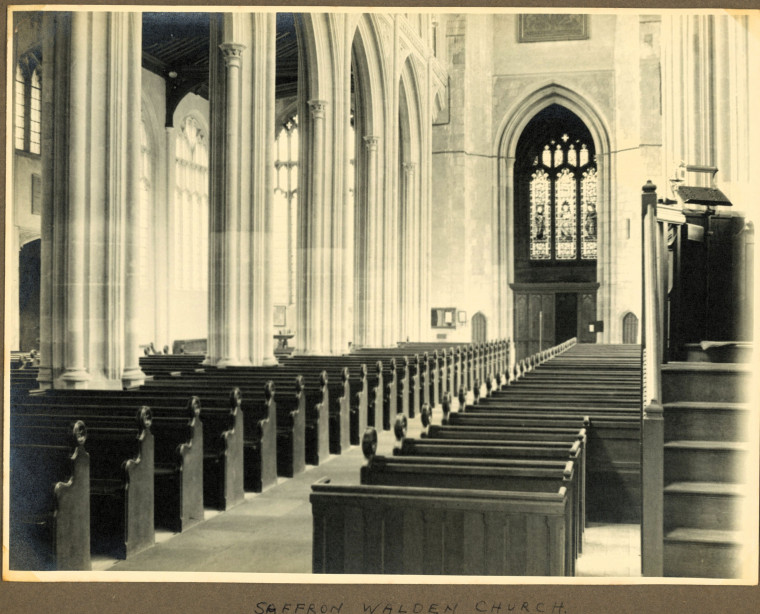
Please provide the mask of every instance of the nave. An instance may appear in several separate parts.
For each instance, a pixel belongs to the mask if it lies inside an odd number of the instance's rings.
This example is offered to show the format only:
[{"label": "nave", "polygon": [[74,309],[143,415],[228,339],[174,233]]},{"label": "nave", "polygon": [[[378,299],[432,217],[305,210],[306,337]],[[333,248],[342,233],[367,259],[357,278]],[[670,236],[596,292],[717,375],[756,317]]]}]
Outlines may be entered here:
[{"label": "nave", "polygon": [[[179,537],[159,529],[174,509],[161,449],[167,446],[168,399],[156,397],[152,417],[146,406],[141,411],[140,447],[119,496],[118,470],[109,470],[110,495],[104,491],[104,469],[119,461],[134,444],[113,445],[129,439],[128,412],[120,422],[113,404],[122,399],[129,407],[146,398],[141,391],[102,393],[30,393],[19,388],[35,373],[33,366],[16,371],[11,428],[12,462],[35,483],[46,483],[45,465],[21,453],[41,454],[43,444],[61,439],[68,421],[82,415],[90,428],[91,443],[82,444],[88,433],[80,425],[77,454],[92,453],[92,479],[75,471],[72,489],[88,505],[75,514],[56,489],[58,561],[59,569],[73,564],[66,551],[78,548],[76,520],[92,509],[92,523],[81,529],[93,538],[86,568],[109,569],[108,552],[127,559],[114,569],[284,572],[453,573],[461,575],[631,575],[641,557],[630,547],[638,541],[637,526],[591,526],[585,538],[586,518],[617,517],[623,504],[636,508],[638,477],[622,488],[616,481],[616,464],[631,464],[638,453],[638,439],[624,434],[635,425],[640,367],[638,346],[576,346],[574,340],[508,366],[509,343],[443,350],[440,368],[436,349],[433,362],[400,360],[377,362],[377,377],[386,372],[386,385],[372,379],[372,388],[388,390],[381,398],[374,395],[370,413],[360,402],[352,422],[375,424],[362,437],[363,465],[357,447],[339,446],[339,431],[331,448],[343,454],[327,458],[326,448],[313,452],[320,439],[306,438],[302,420],[277,428],[276,466],[284,469],[275,480],[263,479],[268,458],[235,450],[235,433],[227,433],[225,469],[194,474],[191,448],[206,449],[193,439],[185,445],[180,477]],[[152,393],[175,384],[201,395],[204,403],[213,399],[204,387],[229,385],[204,369],[188,369],[200,356],[148,356],[141,365],[156,378]],[[12,482],[12,546],[16,565],[24,566],[25,541],[35,539],[27,517],[35,499],[17,476]],[[503,563],[486,562],[476,545],[491,531],[504,531]],[[222,514],[200,510],[188,517],[194,483],[205,479],[203,503],[215,503]],[[249,491],[253,480],[242,477],[258,470],[260,494],[235,495],[235,474]],[[116,517],[108,525],[102,516],[112,505],[123,505],[127,523],[120,529]],[[207,404],[202,415],[207,436],[213,432],[213,409]],[[374,356],[398,354],[420,347],[412,344],[394,350],[374,350]],[[253,375],[250,369],[224,374],[241,383]],[[353,524],[360,528],[349,553],[347,540]],[[373,354],[360,351],[352,358],[366,363]],[[351,355],[327,359],[331,364],[351,362]],[[612,506],[596,509],[602,491]],[[338,392],[332,399],[339,413],[345,408]],[[248,404],[243,419],[238,431],[253,417]],[[404,506],[422,494],[417,511]],[[611,552],[622,556],[623,566],[608,560]],[[437,399],[441,410],[431,413],[428,401]],[[368,386],[360,383],[355,392],[359,401]],[[634,409],[626,409],[625,397],[631,393]],[[386,548],[390,558],[371,561]],[[391,424],[400,444],[395,447],[390,436]],[[266,421],[287,416],[278,409]],[[333,432],[343,422],[338,415],[331,425]],[[378,505],[373,499],[379,491],[386,500]],[[403,555],[402,562],[389,555],[394,549]],[[305,457],[318,466],[305,470]],[[205,497],[222,487],[220,498]],[[265,374],[274,379],[282,366]],[[172,364],[177,372],[156,366]],[[342,508],[345,495],[354,502]],[[303,405],[290,413],[306,413]]]},{"label": "nave", "polygon": [[[365,463],[360,447],[353,446],[347,453],[330,456],[327,463],[318,467],[310,467],[302,474],[291,479],[279,480],[277,485],[260,494],[247,493],[245,502],[229,511],[212,515],[212,510],[206,510],[206,521],[183,534],[157,531],[156,546],[126,561],[118,561],[105,557],[93,559],[93,570],[126,571],[272,573],[311,574],[312,517],[308,499],[312,483],[327,476],[335,484],[358,484],[359,468]],[[577,562],[576,577],[638,577],[641,573],[639,525],[633,524],[590,523],[586,529],[583,553]],[[381,432],[378,441],[378,454],[390,454],[397,442],[391,432]],[[408,436],[418,436],[422,429],[420,421],[410,421]],[[440,423],[442,412],[433,411],[433,422]]]}]

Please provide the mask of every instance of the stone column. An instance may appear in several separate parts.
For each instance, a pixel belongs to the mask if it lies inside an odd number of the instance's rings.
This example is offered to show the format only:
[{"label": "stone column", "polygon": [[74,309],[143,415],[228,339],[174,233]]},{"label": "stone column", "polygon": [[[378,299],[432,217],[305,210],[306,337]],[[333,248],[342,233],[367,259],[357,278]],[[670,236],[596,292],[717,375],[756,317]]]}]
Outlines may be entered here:
[{"label": "stone column", "polygon": [[366,250],[366,293],[365,297],[366,307],[366,314],[364,335],[366,346],[379,346],[379,336],[382,327],[381,316],[381,311],[379,302],[382,298],[381,288],[382,284],[382,243],[381,239],[382,221],[381,212],[378,201],[378,180],[377,173],[379,136],[364,136],[367,156],[366,224],[365,228]]},{"label": "stone column", "polygon": [[324,353],[329,342],[330,307],[329,278],[330,256],[329,252],[330,220],[324,199],[324,176],[326,169],[324,157],[326,100],[309,100],[308,104],[311,112],[311,184],[310,197],[311,227],[309,232],[311,236],[307,282],[310,287],[310,301],[307,305],[308,312],[307,343],[305,347],[307,352],[317,354]]},{"label": "stone column", "polygon": [[127,39],[125,69],[126,74],[123,83],[126,89],[124,107],[126,119],[124,178],[125,203],[126,207],[124,232],[125,258],[124,299],[125,322],[124,341],[124,370],[122,376],[122,381],[125,387],[133,387],[141,385],[146,380],[139,364],[139,280],[140,228],[139,211],[140,203],[141,121],[142,21],[140,13],[122,13],[114,15],[114,19],[119,19]]},{"label": "stone column", "polygon": [[239,247],[240,175],[240,72],[244,45],[232,42],[227,42],[220,45],[226,67],[226,120],[223,174],[224,195],[223,214],[223,226],[219,229],[224,258],[221,294],[216,314],[209,316],[222,319],[218,351],[220,355],[216,361],[217,366],[222,367],[240,364],[238,296],[239,287],[237,282],[238,266],[237,252]]},{"label": "stone column", "polygon": [[419,303],[420,281],[419,268],[420,264],[419,253],[420,247],[419,214],[416,185],[416,170],[417,164],[413,162],[403,163],[404,179],[403,196],[406,213],[406,228],[401,229],[401,235],[405,243],[404,247],[405,261],[401,263],[403,275],[402,279],[404,302],[402,303],[404,327],[402,334],[402,340],[414,340],[419,338],[419,331],[415,325],[419,320],[418,315],[421,307]]},{"label": "stone column", "polygon": [[43,28],[46,57],[42,99],[43,109],[42,145],[43,189],[41,295],[41,386],[68,388],[119,388],[141,382],[143,378],[138,362],[136,260],[139,227],[136,222],[139,181],[141,61],[141,19],[136,12],[83,12],[45,14]]},{"label": "stone column", "polygon": [[[85,365],[85,346],[84,313],[86,270],[86,237],[87,169],[85,164],[74,163],[69,165],[68,216],[66,227],[66,258],[67,279],[65,283],[65,346],[64,371],[60,379],[72,388],[82,387],[90,378]],[[70,62],[69,107],[70,128],[68,146],[69,161],[88,159],[87,142],[89,85],[87,65],[90,52],[88,29],[89,14],[82,12],[73,12],[71,20],[71,51]]]}]

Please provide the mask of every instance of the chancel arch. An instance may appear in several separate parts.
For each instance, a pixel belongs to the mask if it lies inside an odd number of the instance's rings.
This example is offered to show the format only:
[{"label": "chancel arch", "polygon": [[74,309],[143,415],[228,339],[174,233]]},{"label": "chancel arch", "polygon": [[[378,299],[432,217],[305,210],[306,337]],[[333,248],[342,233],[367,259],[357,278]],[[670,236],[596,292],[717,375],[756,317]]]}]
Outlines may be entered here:
[{"label": "chancel arch", "polygon": [[[610,280],[610,261],[614,247],[610,230],[614,225],[614,213],[611,204],[608,131],[601,115],[585,97],[559,84],[551,83],[541,87],[515,104],[502,120],[496,144],[498,186],[496,200],[498,227],[496,281],[500,310],[496,324],[500,335],[524,340],[517,353],[529,351],[530,347],[576,332],[582,342],[607,342],[610,326],[602,333],[591,332],[590,324],[600,320],[609,322],[611,311]],[[534,260],[530,258],[530,181],[536,155],[539,161],[535,169],[550,170],[552,179],[547,185],[549,199],[556,198],[558,185],[577,198],[571,233],[566,225],[558,226],[552,210],[545,246],[549,260],[540,262],[538,242],[534,240]],[[582,258],[584,233],[591,229],[581,214],[583,191],[583,173],[591,170],[594,174],[595,202],[595,260]],[[552,147],[551,158],[545,160],[552,163],[559,143],[563,162],[557,167],[544,165],[544,147]],[[575,247],[568,253],[563,246],[562,237],[571,237]],[[585,164],[579,167],[582,143],[586,145]],[[563,212],[563,199],[557,202],[559,214]],[[564,182],[556,183],[564,169]],[[571,156],[575,156],[575,166],[570,165]],[[569,153],[571,143],[576,153]]]}]

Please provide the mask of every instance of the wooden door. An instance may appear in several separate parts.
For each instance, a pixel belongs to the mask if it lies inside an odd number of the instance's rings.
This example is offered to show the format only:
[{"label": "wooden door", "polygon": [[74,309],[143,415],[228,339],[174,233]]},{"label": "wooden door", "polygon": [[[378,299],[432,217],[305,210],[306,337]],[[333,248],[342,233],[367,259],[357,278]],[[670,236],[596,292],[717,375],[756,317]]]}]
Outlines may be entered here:
[{"label": "wooden door", "polygon": [[538,351],[540,347],[544,349],[553,346],[555,342],[555,301],[553,293],[543,292],[539,293],[515,293],[515,322],[514,337],[517,361],[518,360]]},{"label": "wooden door", "polygon": [[485,343],[487,339],[487,328],[486,317],[480,311],[472,317],[472,343],[477,344]]}]

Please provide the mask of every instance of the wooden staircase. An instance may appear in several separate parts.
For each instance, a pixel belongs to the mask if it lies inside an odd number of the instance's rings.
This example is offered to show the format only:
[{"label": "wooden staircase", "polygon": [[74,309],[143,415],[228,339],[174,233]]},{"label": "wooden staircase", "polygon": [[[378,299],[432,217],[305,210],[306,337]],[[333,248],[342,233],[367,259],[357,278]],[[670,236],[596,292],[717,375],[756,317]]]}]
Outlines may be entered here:
[{"label": "wooden staircase", "polygon": [[747,493],[746,472],[749,449],[748,420],[751,370],[749,364],[705,362],[702,358],[695,362],[676,362],[662,365],[662,392],[664,415],[663,575],[670,577],[738,578],[742,576],[743,564],[741,520]]}]

